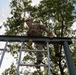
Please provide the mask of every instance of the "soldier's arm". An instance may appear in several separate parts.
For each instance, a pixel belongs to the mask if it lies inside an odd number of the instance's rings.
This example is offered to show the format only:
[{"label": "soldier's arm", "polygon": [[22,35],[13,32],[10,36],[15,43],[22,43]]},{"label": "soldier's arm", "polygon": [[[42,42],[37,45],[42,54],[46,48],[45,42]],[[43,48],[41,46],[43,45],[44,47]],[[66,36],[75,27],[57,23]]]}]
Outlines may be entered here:
[{"label": "soldier's arm", "polygon": [[48,30],[45,26],[41,25],[40,24],[40,28],[44,31],[47,32],[48,35],[47,36],[52,38],[53,36],[52,32]]}]

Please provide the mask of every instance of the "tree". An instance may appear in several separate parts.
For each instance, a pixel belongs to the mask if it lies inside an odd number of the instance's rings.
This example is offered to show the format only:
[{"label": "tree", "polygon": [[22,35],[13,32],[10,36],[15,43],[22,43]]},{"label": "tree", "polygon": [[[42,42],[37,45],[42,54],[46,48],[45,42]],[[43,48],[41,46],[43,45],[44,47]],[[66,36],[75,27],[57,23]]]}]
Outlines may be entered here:
[{"label": "tree", "polygon": [[[71,32],[71,28],[70,28],[72,25],[74,17],[72,14],[72,13],[74,9],[73,4],[70,2],[66,2],[66,0],[60,1],[62,0],[44,0],[46,1],[42,0],[38,7],[38,12],[39,10],[38,14],[36,11],[35,15],[37,15],[37,16],[35,16],[36,19],[37,17],[38,16],[38,20],[40,17],[40,20],[44,20],[42,21],[43,23],[44,24],[48,26],[51,24],[47,22],[49,21],[47,20],[51,19],[53,22],[53,24],[49,27],[52,28],[52,29],[49,30],[55,31],[54,32],[57,37],[65,37],[70,36],[69,33]],[[56,63],[53,63],[58,65],[61,73],[61,75],[65,75],[66,73],[64,71],[66,67],[66,65],[64,60],[61,56],[58,61],[58,63],[54,61]],[[60,53],[63,54],[62,50],[62,46],[60,46]],[[53,65],[55,67],[56,69],[56,65],[55,66]],[[53,69],[54,73],[55,73],[55,72]],[[53,29],[54,29],[55,30],[51,30]],[[63,63],[61,62],[64,61]],[[64,62],[64,66],[63,64]],[[58,73],[58,70],[57,71]]]},{"label": "tree", "polygon": [[[34,19],[35,22],[41,23],[47,27],[53,32],[56,37],[68,37],[73,36],[74,32],[75,31],[71,31],[70,27],[71,28],[73,22],[74,16],[73,17],[72,13],[74,9],[73,4],[70,2],[66,2],[66,0],[42,0],[39,4],[38,6],[31,6],[31,0],[12,0],[10,7],[11,5],[11,11],[12,17],[7,19],[7,21],[4,25],[6,28],[6,33],[4,34],[9,35],[26,35],[24,31],[24,30],[28,30],[27,29],[24,25],[24,22],[26,18],[27,20],[27,16],[29,19],[29,17],[33,19]],[[65,71],[66,67],[66,62],[64,58],[65,57],[64,54],[63,49],[61,44],[60,46],[60,51],[61,57],[59,58],[57,58],[53,55],[54,53],[53,47],[50,46],[51,62],[50,60],[51,64],[51,70],[53,74],[53,75],[67,75],[67,73],[69,72]],[[19,43],[11,43],[13,44],[9,44],[8,47],[9,53],[10,51],[13,56],[16,54],[18,54],[17,48],[18,50],[20,47]],[[36,56],[35,55],[34,53],[27,53],[26,56],[24,56],[23,60],[35,61],[35,58],[32,58],[32,55]],[[41,75],[43,75],[44,72],[44,75],[47,75],[46,70],[44,71],[46,72],[36,71],[33,73],[32,73],[28,71],[25,72],[26,75],[30,74],[31,73],[32,75],[36,75],[38,73]],[[34,50],[34,47],[30,47],[26,42],[23,48],[25,49],[30,48],[30,49],[33,48]],[[74,45],[72,47],[72,51],[74,54],[75,50],[75,42]],[[69,33],[71,32],[73,33],[73,34],[71,34]],[[13,74],[8,73],[11,75]],[[18,57],[14,58],[17,59],[17,58]],[[9,70],[10,69],[6,70],[9,71]],[[52,23],[51,21],[52,19]],[[29,68],[28,66],[27,68]],[[8,75],[7,73],[6,75]],[[28,13],[28,16],[27,15]],[[74,59],[75,61],[75,58]],[[21,75],[21,72],[20,73]],[[59,73],[60,71],[60,74]]]}]

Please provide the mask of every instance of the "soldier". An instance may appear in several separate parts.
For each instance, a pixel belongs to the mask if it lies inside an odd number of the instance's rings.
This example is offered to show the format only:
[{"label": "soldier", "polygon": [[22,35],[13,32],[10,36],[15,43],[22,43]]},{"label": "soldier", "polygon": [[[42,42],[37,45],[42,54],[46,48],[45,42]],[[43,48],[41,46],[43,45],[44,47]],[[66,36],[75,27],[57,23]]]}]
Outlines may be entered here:
[{"label": "soldier", "polygon": [[[28,19],[27,18],[26,23],[29,28],[27,32],[27,36],[35,36],[33,37],[37,36],[35,37],[40,36],[44,36],[42,35],[43,31],[47,32],[47,36],[51,38],[53,38],[53,36],[52,32],[49,31],[45,26],[41,25],[34,25],[32,24],[32,20]],[[42,56],[43,56],[41,52],[37,52],[36,54],[37,58],[37,62],[35,64],[37,65],[41,63],[42,63]],[[42,42],[36,42],[38,43],[34,43],[36,44],[36,48],[39,50],[42,50],[44,45]],[[29,42],[29,44],[32,44],[32,39],[30,39]],[[38,65],[37,68],[40,68]]]}]

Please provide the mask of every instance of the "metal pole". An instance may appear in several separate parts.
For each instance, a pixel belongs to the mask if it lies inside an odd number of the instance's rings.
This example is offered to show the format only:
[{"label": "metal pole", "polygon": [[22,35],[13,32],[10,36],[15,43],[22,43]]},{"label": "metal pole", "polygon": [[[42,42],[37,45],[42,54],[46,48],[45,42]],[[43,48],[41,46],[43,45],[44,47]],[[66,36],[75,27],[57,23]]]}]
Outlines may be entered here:
[{"label": "metal pole", "polygon": [[69,75],[76,75],[76,70],[75,70],[72,58],[70,51],[69,46],[66,40],[63,44],[65,54],[66,58],[67,65],[68,67]]},{"label": "metal pole", "polygon": [[0,68],[2,63],[6,50],[7,44],[9,42],[6,42],[3,52],[2,56],[1,57],[0,64]]},{"label": "metal pole", "polygon": [[18,60],[18,64],[16,74],[17,75],[19,74],[19,68],[21,57],[22,51],[23,41],[21,44],[20,52]]},{"label": "metal pole", "polygon": [[47,41],[47,47],[48,59],[48,75],[52,75],[51,71],[50,70],[50,59],[49,48],[49,43]]}]

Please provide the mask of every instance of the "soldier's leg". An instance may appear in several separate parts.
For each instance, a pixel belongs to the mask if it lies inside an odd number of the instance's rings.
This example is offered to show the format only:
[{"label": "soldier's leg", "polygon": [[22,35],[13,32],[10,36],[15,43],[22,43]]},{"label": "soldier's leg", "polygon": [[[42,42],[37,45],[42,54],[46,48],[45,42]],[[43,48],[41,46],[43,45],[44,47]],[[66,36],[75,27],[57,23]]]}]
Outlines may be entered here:
[{"label": "soldier's leg", "polygon": [[60,45],[56,43],[55,42],[54,47],[55,55],[56,57],[60,57]]},{"label": "soldier's leg", "polygon": [[[42,52],[36,52],[37,62],[41,62],[40,63],[42,62],[43,54]],[[36,46],[37,50],[42,50],[43,49],[43,45],[40,43],[36,43]]]}]

